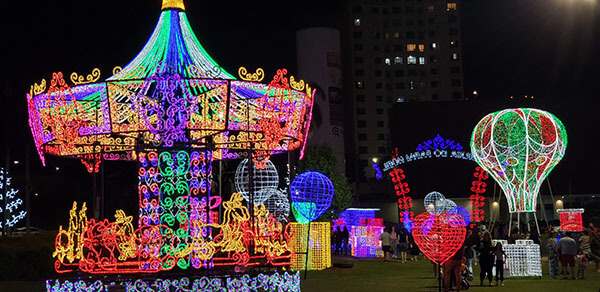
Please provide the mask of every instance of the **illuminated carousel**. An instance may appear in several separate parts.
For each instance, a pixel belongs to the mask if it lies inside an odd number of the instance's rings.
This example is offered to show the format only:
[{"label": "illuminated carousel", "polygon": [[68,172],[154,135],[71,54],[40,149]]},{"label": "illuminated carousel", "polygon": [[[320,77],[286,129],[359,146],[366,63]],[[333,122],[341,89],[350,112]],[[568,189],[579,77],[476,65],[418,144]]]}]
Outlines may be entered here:
[{"label": "illuminated carousel", "polygon": [[[164,0],[156,28],[140,53],[126,67],[116,67],[109,78],[101,82],[98,68],[88,75],[70,74],[71,87],[60,73],[54,73],[49,84],[44,80],[32,86],[28,95],[29,122],[37,150],[44,164],[44,154],[80,159],[90,172],[97,172],[102,160],[122,160],[138,162],[139,220],[136,227],[132,217],[118,209],[113,221],[88,219],[85,204],[73,204],[68,227],[61,227],[55,243],[55,270],[64,277],[47,281],[47,291],[247,291],[300,291],[300,274],[287,272],[294,255],[288,244],[292,234],[289,225],[280,224],[263,204],[251,204],[255,192],[250,188],[247,198],[235,192],[227,202],[211,194],[212,164],[215,160],[249,158],[250,171],[265,169],[271,155],[299,149],[302,155],[311,118],[313,91],[304,81],[288,77],[285,69],[278,70],[270,84],[261,83],[265,74],[261,68],[251,73],[241,66],[238,79],[224,70],[206,53],[191,29],[182,0]],[[220,206],[223,211],[220,216],[216,209]]]}]

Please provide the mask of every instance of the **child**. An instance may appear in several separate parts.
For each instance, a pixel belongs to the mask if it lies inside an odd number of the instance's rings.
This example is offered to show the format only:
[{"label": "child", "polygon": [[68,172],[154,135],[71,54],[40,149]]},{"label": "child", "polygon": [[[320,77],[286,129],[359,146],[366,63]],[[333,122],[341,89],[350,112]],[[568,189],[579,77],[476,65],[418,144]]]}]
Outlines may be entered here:
[{"label": "child", "polygon": [[501,242],[497,242],[495,248],[493,252],[495,256],[496,261],[496,285],[499,286],[504,286],[503,282],[504,276],[503,278],[504,264],[504,258],[506,255],[504,251],[503,250]]},{"label": "child", "polygon": [[579,250],[577,256],[578,263],[579,263],[578,267],[577,278],[584,279],[584,271],[586,270],[586,266],[588,262],[587,256],[584,254],[582,250]]}]

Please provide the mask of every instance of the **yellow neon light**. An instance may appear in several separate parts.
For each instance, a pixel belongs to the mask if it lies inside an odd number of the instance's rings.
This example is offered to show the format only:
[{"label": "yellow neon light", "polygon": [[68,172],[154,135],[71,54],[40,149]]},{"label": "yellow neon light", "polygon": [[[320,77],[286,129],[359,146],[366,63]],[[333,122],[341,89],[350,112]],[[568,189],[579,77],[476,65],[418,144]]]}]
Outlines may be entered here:
[{"label": "yellow neon light", "polygon": [[41,84],[33,83],[35,84],[30,87],[30,94],[32,97],[34,96],[42,93],[46,90],[46,86],[47,84],[45,79],[42,79],[40,83]]},{"label": "yellow neon light", "polygon": [[303,91],[305,88],[305,84],[304,80],[299,80],[301,81],[296,82],[294,77],[292,75],[290,78],[290,86],[294,89],[299,91]]},{"label": "yellow neon light", "polygon": [[67,230],[63,230],[62,225],[59,228],[59,232],[56,238],[55,250],[53,253],[53,257],[57,257],[63,264],[65,258],[69,263],[73,263],[76,260],[81,260],[83,257],[83,241],[84,233],[87,228],[87,218],[86,214],[87,208],[85,202],[82,204],[82,208],[77,215],[77,202],[74,202],[71,210],[70,211],[70,216],[69,225]]},{"label": "yellow neon light", "polygon": [[[311,233],[308,248],[309,246],[308,258],[308,270],[320,270],[328,268],[332,266],[331,259],[331,245],[330,222],[313,222],[309,224]],[[308,224],[298,223],[290,223],[293,235],[290,241],[290,248],[295,254],[292,260],[291,270],[301,270],[305,268],[306,259],[307,237]]]},{"label": "yellow neon light", "polygon": [[84,75],[79,75],[79,74],[75,72],[71,73],[70,78],[71,82],[76,85],[92,83],[97,81],[100,77],[100,71],[98,68],[94,68],[91,73],[86,76],[84,80]]},{"label": "yellow neon light", "polygon": [[245,67],[240,67],[238,70],[238,74],[241,79],[247,81],[252,81],[259,82],[263,80],[265,75],[264,76],[264,71],[262,68],[258,68],[255,73],[249,73]]},{"label": "yellow neon light", "polygon": [[174,9],[179,9],[185,11],[183,0],[163,0],[162,2],[162,6],[161,10]]}]

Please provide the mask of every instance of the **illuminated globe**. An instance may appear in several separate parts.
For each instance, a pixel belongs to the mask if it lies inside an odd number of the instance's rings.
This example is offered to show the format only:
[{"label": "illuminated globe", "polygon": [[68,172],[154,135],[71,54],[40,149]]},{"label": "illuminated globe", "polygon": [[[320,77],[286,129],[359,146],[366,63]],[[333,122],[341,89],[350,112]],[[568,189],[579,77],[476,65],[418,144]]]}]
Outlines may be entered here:
[{"label": "illuminated globe", "polygon": [[330,206],[334,195],[334,187],[332,181],[325,175],[319,172],[311,171],[307,171],[295,177],[290,186],[290,191],[292,203],[292,208],[297,221],[301,223],[305,223],[313,221],[323,214]]},{"label": "illuminated globe", "polygon": [[[279,177],[276,169],[273,163],[269,160],[267,160],[263,169],[257,167],[253,165],[253,203],[256,204],[261,204],[271,196],[273,192],[275,192],[279,184]],[[246,157],[238,166],[234,178],[235,190],[240,193],[245,200],[249,202],[249,161]],[[264,189],[272,189],[270,190],[260,191]]]},{"label": "illuminated globe", "polygon": [[455,206],[455,207],[449,210],[448,213],[454,215],[459,215],[463,220],[466,226],[470,224],[470,213],[464,208],[459,206]]},{"label": "illuminated globe", "polygon": [[446,198],[445,207],[445,211],[449,211],[452,210],[452,209],[457,207],[456,203],[454,201],[447,199]]},{"label": "illuminated globe", "polygon": [[289,200],[285,194],[279,190],[275,190],[269,198],[264,202],[265,206],[278,222],[287,222],[290,214],[290,205]]},{"label": "illuminated globe", "polygon": [[426,210],[430,213],[434,215],[438,215],[446,211],[446,199],[444,195],[438,192],[434,191],[426,195],[425,199],[424,200],[424,206]]},{"label": "illuminated globe", "polygon": [[550,113],[539,109],[523,108],[508,109],[488,114],[474,128],[471,141],[471,151],[476,162],[491,175],[504,191],[507,199],[510,213],[521,212],[535,212],[538,193],[542,182],[563,157],[567,146],[567,135],[565,127],[560,120]]}]

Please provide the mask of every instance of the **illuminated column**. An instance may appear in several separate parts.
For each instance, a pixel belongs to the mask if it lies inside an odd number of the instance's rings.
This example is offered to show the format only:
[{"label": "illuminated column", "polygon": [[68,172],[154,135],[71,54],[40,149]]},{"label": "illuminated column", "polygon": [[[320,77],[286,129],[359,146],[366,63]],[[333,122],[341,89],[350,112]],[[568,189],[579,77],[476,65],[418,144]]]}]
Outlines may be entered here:
[{"label": "illuminated column", "polygon": [[292,270],[301,270],[305,269],[307,247],[308,247],[308,270],[320,270],[328,268],[332,266],[331,259],[331,228],[329,222],[312,222],[310,225],[310,229],[311,233],[308,245],[307,242],[308,236],[307,232],[309,224],[303,223],[290,223],[293,235],[290,241],[290,249],[294,251],[295,255],[291,267]]},{"label": "illuminated column", "polygon": [[[140,153],[138,158],[139,168],[139,227],[161,225],[163,245],[172,246],[176,248],[184,248],[192,237],[207,237],[210,230],[194,228],[195,223],[214,223],[215,219],[211,215],[210,209],[219,205],[221,199],[216,197],[210,198],[210,184],[212,155],[210,151],[201,152],[197,151],[183,151],[173,152],[165,151],[160,153],[154,152]],[[191,265],[196,268],[202,265],[210,266],[210,263],[204,263],[187,257],[178,260],[177,264],[183,269],[187,269]]]}]

